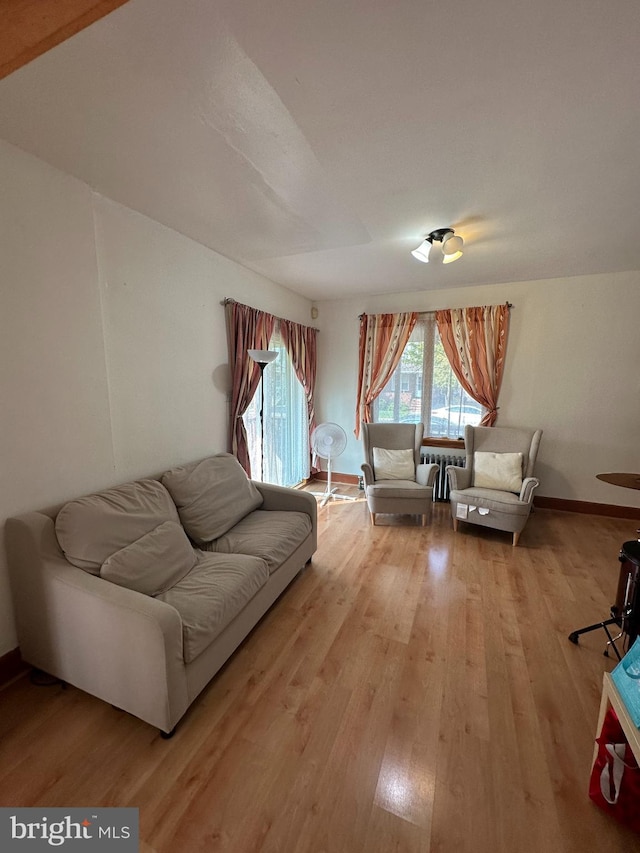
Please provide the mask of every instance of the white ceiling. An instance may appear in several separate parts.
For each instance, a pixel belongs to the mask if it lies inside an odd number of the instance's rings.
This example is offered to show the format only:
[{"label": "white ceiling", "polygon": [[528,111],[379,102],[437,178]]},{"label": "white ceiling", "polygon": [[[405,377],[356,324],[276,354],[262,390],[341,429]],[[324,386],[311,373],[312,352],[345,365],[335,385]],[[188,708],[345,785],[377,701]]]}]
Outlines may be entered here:
[{"label": "white ceiling", "polygon": [[[438,4],[428,0],[226,0],[134,0],[0,82],[0,136],[86,182],[100,192],[313,299],[634,270],[640,270],[640,3],[636,0],[492,0]],[[430,230],[451,225],[466,241],[464,258],[448,266],[421,265],[408,254]]]}]

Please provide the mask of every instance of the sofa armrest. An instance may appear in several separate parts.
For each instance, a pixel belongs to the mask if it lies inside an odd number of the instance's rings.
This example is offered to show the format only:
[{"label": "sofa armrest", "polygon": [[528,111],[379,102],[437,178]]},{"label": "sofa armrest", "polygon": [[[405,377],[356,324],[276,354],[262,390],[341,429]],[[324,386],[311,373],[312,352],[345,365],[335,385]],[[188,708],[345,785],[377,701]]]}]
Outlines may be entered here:
[{"label": "sofa armrest", "polygon": [[539,485],[539,480],[534,477],[527,477],[523,481],[519,498],[521,502],[531,503],[533,499],[533,492]]},{"label": "sofa armrest", "polygon": [[6,521],[6,541],[13,597],[21,654],[25,661],[166,731],[173,728],[188,706],[188,692],[184,669],[182,623],[177,610],[164,602],[106,581],[70,564],[58,546],[53,519],[40,513],[29,513]]},{"label": "sofa armrest", "polygon": [[429,487],[433,487],[439,469],[439,465],[434,463],[421,463],[416,468],[416,482],[421,485]]},{"label": "sofa armrest", "polygon": [[309,492],[299,489],[294,489],[256,481],[252,481],[263,497],[263,503],[259,509],[270,511],[294,511],[307,513],[314,523],[317,517],[317,503],[315,497]]},{"label": "sofa armrest", "polygon": [[472,473],[471,469],[458,466],[446,466],[446,472],[449,482],[450,490],[462,490],[471,487],[472,477]]},{"label": "sofa armrest", "polygon": [[361,466],[365,488],[370,485],[373,485],[375,481],[374,474],[372,466],[368,463],[363,463]]}]

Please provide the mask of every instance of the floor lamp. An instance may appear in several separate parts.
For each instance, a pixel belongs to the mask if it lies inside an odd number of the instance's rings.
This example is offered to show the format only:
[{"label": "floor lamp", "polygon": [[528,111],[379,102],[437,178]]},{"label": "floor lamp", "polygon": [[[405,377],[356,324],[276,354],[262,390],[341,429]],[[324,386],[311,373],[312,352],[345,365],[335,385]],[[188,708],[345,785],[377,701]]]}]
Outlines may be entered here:
[{"label": "floor lamp", "polygon": [[247,354],[258,364],[261,374],[260,380],[261,392],[260,422],[261,428],[261,482],[264,481],[264,369],[268,363],[272,362],[278,357],[278,352],[276,351],[249,349]]}]

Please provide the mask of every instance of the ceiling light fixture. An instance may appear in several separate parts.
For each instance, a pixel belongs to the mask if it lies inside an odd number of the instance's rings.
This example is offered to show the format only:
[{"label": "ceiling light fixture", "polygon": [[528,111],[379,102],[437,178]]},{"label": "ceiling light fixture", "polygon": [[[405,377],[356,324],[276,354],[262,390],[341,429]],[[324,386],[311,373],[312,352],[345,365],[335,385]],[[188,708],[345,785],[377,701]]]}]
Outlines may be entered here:
[{"label": "ceiling light fixture", "polygon": [[431,232],[416,249],[412,250],[411,254],[417,259],[424,263],[451,263],[462,256],[464,243],[462,237],[456,235],[452,228],[441,228]]}]

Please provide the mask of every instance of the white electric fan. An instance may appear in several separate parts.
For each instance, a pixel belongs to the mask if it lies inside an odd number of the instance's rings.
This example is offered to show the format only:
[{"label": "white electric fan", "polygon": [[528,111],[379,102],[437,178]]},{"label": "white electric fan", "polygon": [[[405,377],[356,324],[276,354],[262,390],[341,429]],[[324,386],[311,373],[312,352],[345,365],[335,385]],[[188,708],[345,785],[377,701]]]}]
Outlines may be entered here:
[{"label": "white electric fan", "polygon": [[353,498],[336,494],[336,489],[332,487],[332,462],[345,451],[347,440],[346,432],[338,424],[327,422],[317,426],[312,435],[312,449],[315,456],[327,460],[327,487],[324,493],[316,493],[321,497],[320,506],[324,506],[329,500],[336,498],[352,500]]}]

